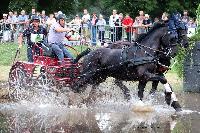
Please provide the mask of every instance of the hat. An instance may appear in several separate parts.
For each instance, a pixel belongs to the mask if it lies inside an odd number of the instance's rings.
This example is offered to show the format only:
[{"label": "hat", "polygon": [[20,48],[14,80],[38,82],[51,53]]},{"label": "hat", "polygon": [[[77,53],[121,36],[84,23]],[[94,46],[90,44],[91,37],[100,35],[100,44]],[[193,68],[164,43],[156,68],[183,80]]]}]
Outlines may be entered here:
[{"label": "hat", "polygon": [[56,19],[58,20],[62,19],[66,20],[66,18],[65,14],[59,14]]},{"label": "hat", "polygon": [[3,14],[3,16],[7,17],[8,14]]},{"label": "hat", "polygon": [[40,21],[40,18],[36,15],[35,15],[31,17],[32,22],[35,20]]},{"label": "hat", "polygon": [[58,11],[58,14],[63,14],[62,11]]},{"label": "hat", "polygon": [[149,15],[147,14],[145,14],[145,17],[149,17]]}]

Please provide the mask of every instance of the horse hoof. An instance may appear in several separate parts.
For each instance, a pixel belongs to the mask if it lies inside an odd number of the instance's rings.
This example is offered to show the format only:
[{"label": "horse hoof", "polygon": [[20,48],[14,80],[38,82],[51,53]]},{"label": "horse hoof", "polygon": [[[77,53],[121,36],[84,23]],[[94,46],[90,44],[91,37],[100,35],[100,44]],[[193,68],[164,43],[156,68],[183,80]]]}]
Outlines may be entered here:
[{"label": "horse hoof", "polygon": [[176,111],[177,112],[181,112],[182,110],[182,109],[178,101],[173,101],[171,105]]}]

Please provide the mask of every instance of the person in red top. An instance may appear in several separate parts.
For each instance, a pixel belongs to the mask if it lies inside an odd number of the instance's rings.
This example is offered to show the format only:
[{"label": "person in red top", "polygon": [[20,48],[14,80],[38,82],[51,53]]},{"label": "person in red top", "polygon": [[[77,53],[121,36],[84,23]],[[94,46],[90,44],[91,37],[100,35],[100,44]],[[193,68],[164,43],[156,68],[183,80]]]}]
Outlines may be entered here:
[{"label": "person in red top", "polygon": [[122,22],[122,26],[126,29],[127,39],[130,43],[132,39],[131,37],[132,31],[132,29],[133,31],[132,26],[134,22],[133,19],[128,15],[130,14],[126,14],[126,15]]}]

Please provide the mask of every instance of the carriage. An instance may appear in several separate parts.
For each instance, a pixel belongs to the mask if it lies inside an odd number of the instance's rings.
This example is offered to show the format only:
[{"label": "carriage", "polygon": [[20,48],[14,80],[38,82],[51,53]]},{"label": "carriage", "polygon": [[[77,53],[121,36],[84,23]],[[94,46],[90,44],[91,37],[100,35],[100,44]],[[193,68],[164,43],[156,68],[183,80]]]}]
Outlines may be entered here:
[{"label": "carriage", "polygon": [[[25,98],[37,88],[43,91],[54,91],[58,92],[63,87],[69,87],[72,83],[76,81],[80,73],[80,69],[81,65],[80,63],[73,63],[73,61],[69,58],[65,58],[63,64],[65,65],[60,65],[58,61],[58,59],[51,51],[51,54],[47,54],[44,49],[45,49],[43,45],[41,46],[36,43],[35,43],[32,50],[33,54],[33,58],[34,62],[32,63],[24,61],[14,61],[9,73],[9,95],[11,99],[20,100]],[[74,51],[74,53],[78,55],[78,53],[76,49],[68,45],[66,45],[66,46]]]}]

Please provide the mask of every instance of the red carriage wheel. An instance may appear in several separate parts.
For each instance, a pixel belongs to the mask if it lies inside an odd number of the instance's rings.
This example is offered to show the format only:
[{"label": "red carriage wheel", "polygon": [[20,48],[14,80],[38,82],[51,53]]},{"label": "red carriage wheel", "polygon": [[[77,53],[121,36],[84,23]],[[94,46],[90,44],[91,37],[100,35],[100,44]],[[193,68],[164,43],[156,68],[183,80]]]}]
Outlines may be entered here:
[{"label": "red carriage wheel", "polygon": [[26,72],[22,64],[18,63],[17,63],[13,66],[12,66],[11,70],[10,70],[8,82],[9,82],[9,97],[13,100],[18,100],[16,101],[21,100],[28,99],[28,97],[32,95],[32,92],[29,86],[31,83],[31,81]]}]

